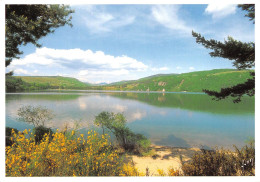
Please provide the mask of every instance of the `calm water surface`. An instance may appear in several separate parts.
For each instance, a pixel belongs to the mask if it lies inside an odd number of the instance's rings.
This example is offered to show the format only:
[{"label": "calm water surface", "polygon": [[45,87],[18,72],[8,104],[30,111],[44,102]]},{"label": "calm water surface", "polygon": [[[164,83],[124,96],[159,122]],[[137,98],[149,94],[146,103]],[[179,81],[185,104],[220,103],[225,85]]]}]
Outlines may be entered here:
[{"label": "calm water surface", "polygon": [[211,148],[217,146],[227,148],[232,148],[232,145],[243,146],[248,138],[254,138],[255,133],[254,104],[254,98],[244,97],[243,102],[235,105],[231,100],[217,101],[212,101],[210,97],[204,94],[192,93],[145,93],[123,92],[104,92],[100,93],[90,92],[67,91],[67,92],[12,93],[6,95],[6,126],[13,127],[22,130],[33,126],[18,120],[17,112],[20,107],[27,105],[37,106],[40,105],[52,110],[56,116],[49,122],[45,124],[50,127],[63,129],[66,125],[72,127],[75,123],[79,123],[82,130],[96,127],[93,126],[93,121],[96,115],[103,111],[118,112],[124,113],[126,117],[129,127],[135,132],[145,134],[155,145],[163,145],[179,147],[196,147]]}]

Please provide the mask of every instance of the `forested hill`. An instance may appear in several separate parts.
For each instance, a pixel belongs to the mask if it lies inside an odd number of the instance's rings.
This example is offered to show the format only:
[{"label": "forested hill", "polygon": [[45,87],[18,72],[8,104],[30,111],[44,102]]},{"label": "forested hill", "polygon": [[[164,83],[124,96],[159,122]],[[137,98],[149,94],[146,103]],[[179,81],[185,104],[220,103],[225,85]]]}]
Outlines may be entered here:
[{"label": "forested hill", "polygon": [[233,69],[215,69],[217,70],[203,71],[193,72],[180,74],[176,74],[158,75],[148,77],[137,80],[120,82],[114,83],[107,85],[99,87],[101,89],[106,90],[141,91],[164,91],[162,90],[169,91],[173,91],[180,92],[178,91],[197,92],[202,92],[203,89],[216,90],[217,92],[220,88],[232,86],[241,83],[245,82],[250,76],[249,74],[250,70],[240,70],[240,71]]},{"label": "forested hill", "polygon": [[7,91],[26,90],[32,90],[51,89],[85,89],[91,84],[84,83],[74,78],[65,77],[57,76],[7,76],[6,79],[6,89]]},{"label": "forested hill", "polygon": [[96,86],[89,84],[81,82],[74,78],[55,76],[46,77],[42,76],[12,76],[6,77],[6,91],[24,90],[47,89],[77,89],[110,90],[133,91],[171,91],[178,92],[182,91],[193,92],[202,92],[203,89],[206,89],[219,91],[220,88],[232,86],[241,83],[245,82],[250,76],[249,74],[250,70],[240,70],[240,71],[233,69],[215,69],[217,70],[203,71],[194,72],[179,74],[165,74],[154,75],[136,80],[128,81],[123,81],[110,84],[106,85]]}]

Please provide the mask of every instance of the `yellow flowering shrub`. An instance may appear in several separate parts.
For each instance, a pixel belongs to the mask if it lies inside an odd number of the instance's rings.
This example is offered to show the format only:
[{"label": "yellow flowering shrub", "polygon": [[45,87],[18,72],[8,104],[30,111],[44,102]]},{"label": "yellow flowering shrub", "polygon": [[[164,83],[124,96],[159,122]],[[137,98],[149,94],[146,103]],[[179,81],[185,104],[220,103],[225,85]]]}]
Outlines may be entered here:
[{"label": "yellow flowering shrub", "polygon": [[122,168],[120,170],[119,176],[145,176],[145,174],[138,171],[132,164],[128,163],[127,164],[123,164]]},{"label": "yellow flowering shrub", "polygon": [[177,169],[172,168],[168,168],[168,173],[166,174],[163,169],[157,169],[157,171],[160,177],[161,176],[181,176],[181,172]]},{"label": "yellow flowering shrub", "polygon": [[17,134],[13,130],[12,135],[13,145],[6,147],[6,176],[118,176],[116,175],[125,176],[135,176],[140,175],[132,165],[123,163],[123,158],[120,156],[118,151],[114,149],[109,141],[107,135],[100,135],[94,131],[90,131],[86,137],[82,134],[80,136],[76,136],[74,130],[68,135],[57,132],[53,135],[51,140],[49,135],[45,134],[41,142],[36,144],[31,132],[26,130]]},{"label": "yellow flowering shrub", "polygon": [[164,169],[157,169],[157,171],[160,177],[161,176],[166,176],[166,175],[163,170]]},{"label": "yellow flowering shrub", "polygon": [[168,176],[181,176],[182,174],[180,170],[172,168],[169,168],[168,171]]}]

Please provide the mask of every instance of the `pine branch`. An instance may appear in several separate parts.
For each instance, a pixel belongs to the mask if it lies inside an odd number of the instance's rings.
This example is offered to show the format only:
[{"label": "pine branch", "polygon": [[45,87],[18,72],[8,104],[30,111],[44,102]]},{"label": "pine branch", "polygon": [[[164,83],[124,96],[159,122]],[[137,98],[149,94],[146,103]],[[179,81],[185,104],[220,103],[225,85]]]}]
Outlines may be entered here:
[{"label": "pine branch", "polygon": [[203,92],[204,92],[210,96],[214,96],[213,100],[219,100],[227,98],[229,96],[237,98],[232,101],[235,103],[237,103],[241,101],[241,97],[246,94],[246,95],[250,96],[254,96],[255,94],[255,73],[253,72],[250,74],[254,77],[253,78],[249,79],[244,83],[235,85],[235,86],[225,88],[221,88],[221,90],[220,92],[212,91],[204,89]]}]

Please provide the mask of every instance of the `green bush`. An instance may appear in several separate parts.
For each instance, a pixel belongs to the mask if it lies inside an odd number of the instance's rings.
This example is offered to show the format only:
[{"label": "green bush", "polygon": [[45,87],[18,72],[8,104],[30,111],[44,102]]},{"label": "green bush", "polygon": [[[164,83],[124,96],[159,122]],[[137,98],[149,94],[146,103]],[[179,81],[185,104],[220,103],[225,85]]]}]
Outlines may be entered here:
[{"label": "green bush", "polygon": [[139,154],[143,153],[144,152],[148,152],[150,144],[152,144],[150,142],[144,135],[140,134],[136,134],[132,131],[126,126],[126,120],[124,115],[120,113],[115,114],[113,113],[105,112],[101,112],[100,114],[96,116],[94,123],[98,126],[101,126],[104,134],[105,129],[107,129],[114,134],[119,144],[125,151],[132,152]]},{"label": "green bush", "polygon": [[150,150],[151,141],[145,137],[145,136],[141,134],[137,134],[136,147],[137,153],[141,154],[148,153]]},{"label": "green bush", "polygon": [[49,138],[52,138],[53,130],[52,132],[51,128],[49,128],[42,126],[37,126],[39,127],[35,127],[34,130],[33,128],[34,132],[35,143],[37,143],[41,142],[41,141],[44,137],[45,134],[47,134],[51,137]]},{"label": "green bush", "polygon": [[14,143],[13,142],[11,139],[11,134],[13,129],[15,133],[18,133],[18,130],[14,128],[8,127],[6,127],[6,135],[5,133],[6,137],[6,146],[10,146]]}]

